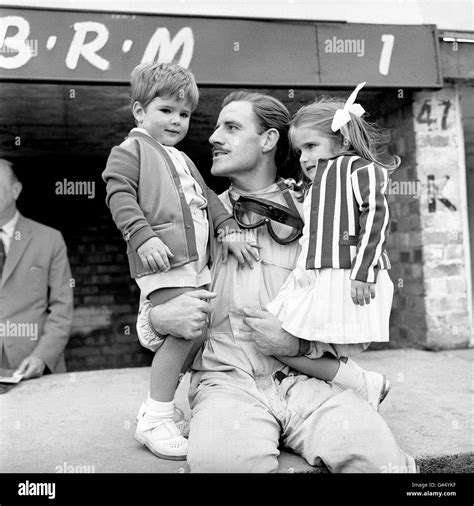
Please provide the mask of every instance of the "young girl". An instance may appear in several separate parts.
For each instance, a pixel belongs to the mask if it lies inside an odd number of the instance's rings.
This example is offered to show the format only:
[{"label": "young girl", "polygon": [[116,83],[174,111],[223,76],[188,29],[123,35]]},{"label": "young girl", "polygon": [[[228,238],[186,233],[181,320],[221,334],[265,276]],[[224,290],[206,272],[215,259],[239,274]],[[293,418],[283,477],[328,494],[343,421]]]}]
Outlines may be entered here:
[{"label": "young girl", "polygon": [[312,183],[304,202],[304,230],[300,242],[302,249],[295,268],[275,299],[266,308],[282,321],[282,327],[292,335],[312,342],[311,352],[305,357],[279,357],[283,362],[304,373],[336,384],[344,389],[351,388],[377,408],[390,389],[390,384],[383,374],[362,369],[348,357],[365,350],[372,341],[384,342],[389,340],[389,321],[393,292],[393,286],[387,271],[391,266],[385,248],[388,233],[389,213],[384,194],[388,180],[388,171],[397,168],[401,160],[394,156],[389,164],[380,162],[379,153],[382,135],[362,118],[365,109],[354,103],[357,93],[366,83],[360,83],[345,103],[335,99],[324,99],[301,108],[292,119],[290,126],[290,139],[298,155],[304,176]]}]

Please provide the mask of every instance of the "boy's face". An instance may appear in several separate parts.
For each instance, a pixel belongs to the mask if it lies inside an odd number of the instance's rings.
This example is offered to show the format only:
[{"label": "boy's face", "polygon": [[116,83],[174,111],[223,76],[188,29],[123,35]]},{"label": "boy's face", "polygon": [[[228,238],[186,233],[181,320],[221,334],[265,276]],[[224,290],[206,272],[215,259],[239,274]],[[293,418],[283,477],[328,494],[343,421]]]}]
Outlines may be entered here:
[{"label": "boy's face", "polygon": [[187,102],[178,100],[172,97],[155,97],[145,109],[138,101],[133,104],[133,113],[138,123],[139,127],[143,128],[160,143],[167,146],[174,146],[184,139],[188,131],[191,112],[191,108]]}]

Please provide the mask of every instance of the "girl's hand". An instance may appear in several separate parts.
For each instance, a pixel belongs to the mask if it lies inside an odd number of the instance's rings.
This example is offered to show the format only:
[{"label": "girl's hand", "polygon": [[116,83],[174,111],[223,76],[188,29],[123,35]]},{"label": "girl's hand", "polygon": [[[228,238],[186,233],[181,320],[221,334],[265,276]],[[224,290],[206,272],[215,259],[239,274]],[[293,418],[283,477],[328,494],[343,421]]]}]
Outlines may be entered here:
[{"label": "girl's hand", "polygon": [[250,268],[253,268],[252,256],[258,262],[260,259],[258,251],[261,247],[256,244],[252,244],[247,241],[244,234],[241,232],[231,232],[222,238],[222,262],[226,263],[228,257],[229,251],[236,257],[239,267],[243,269],[246,262]]},{"label": "girl's hand", "polygon": [[365,304],[369,304],[371,299],[375,299],[375,284],[355,280],[351,280],[351,296],[354,304],[363,306],[365,300]]},{"label": "girl's hand", "polygon": [[157,237],[151,237],[136,250],[144,266],[149,268],[154,272],[160,271],[167,272],[170,268],[169,258],[173,258],[174,256],[166,245]]}]

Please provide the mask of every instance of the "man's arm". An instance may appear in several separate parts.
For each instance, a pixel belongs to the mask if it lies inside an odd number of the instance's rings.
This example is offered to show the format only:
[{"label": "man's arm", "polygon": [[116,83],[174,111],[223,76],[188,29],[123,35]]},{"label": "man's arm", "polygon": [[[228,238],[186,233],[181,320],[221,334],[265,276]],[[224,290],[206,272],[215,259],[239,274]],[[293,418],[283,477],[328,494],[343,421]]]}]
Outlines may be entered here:
[{"label": "man's arm", "polygon": [[49,286],[48,313],[44,326],[43,333],[39,338],[39,343],[31,355],[42,360],[52,372],[55,367],[59,357],[63,352],[68,342],[73,313],[73,290],[71,286],[71,274],[65,242],[61,234],[57,232],[56,240],[54,241],[53,252],[53,257],[49,269],[48,288]]},{"label": "man's arm", "polygon": [[202,334],[202,328],[206,323],[208,314],[212,311],[208,300],[216,297],[217,293],[204,290],[198,290],[185,293],[163,304],[153,307],[148,300],[144,302],[140,308],[137,323],[137,333],[142,336],[149,332],[153,332],[164,339],[168,334],[188,340],[200,338]]},{"label": "man's arm", "polygon": [[246,316],[243,321],[248,326],[253,330],[253,336],[258,347],[266,355],[295,357],[307,355],[311,350],[311,345],[308,341],[297,338],[281,328],[281,323],[275,316],[267,311],[245,308],[244,312]]}]

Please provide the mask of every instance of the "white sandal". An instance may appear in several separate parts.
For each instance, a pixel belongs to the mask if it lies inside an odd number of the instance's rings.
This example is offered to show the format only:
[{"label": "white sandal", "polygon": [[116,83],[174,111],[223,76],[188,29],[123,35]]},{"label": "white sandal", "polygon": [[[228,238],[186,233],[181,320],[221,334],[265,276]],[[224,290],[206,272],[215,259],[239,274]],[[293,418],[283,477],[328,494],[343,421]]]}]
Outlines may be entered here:
[{"label": "white sandal", "polygon": [[140,443],[145,446],[154,454],[160,458],[170,460],[186,460],[188,448],[188,441],[182,436],[173,420],[168,418],[164,418],[152,424],[144,421],[142,416],[138,421],[135,433],[135,439]]}]

